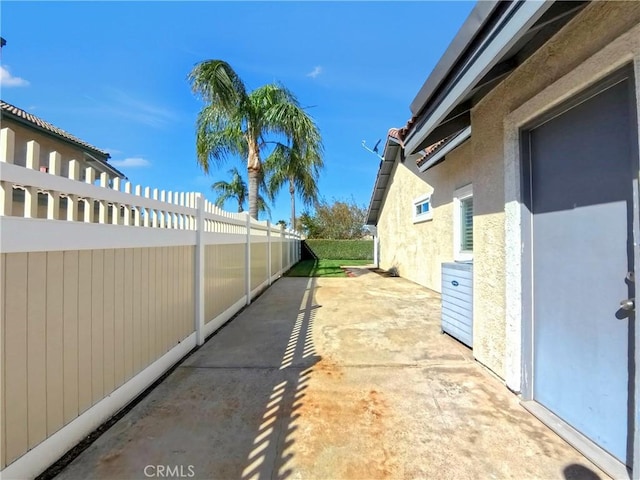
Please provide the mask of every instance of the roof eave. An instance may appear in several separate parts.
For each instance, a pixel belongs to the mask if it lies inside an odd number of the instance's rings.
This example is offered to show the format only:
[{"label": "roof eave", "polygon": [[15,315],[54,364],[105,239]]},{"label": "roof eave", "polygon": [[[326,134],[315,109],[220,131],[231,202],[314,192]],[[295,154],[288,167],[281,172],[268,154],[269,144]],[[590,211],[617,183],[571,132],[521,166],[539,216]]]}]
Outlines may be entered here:
[{"label": "roof eave", "polygon": [[[464,65],[457,65],[460,54],[476,36],[478,32],[461,30],[451,43],[456,47],[451,51],[460,52],[455,60],[450,58],[440,66],[441,71],[445,66],[449,67],[445,75],[442,71],[430,75],[418,96],[412,105],[412,110],[420,104],[420,110],[425,110],[433,100],[436,80],[440,77],[444,78],[455,70],[461,72],[444,85],[444,95],[421,125],[408,133],[405,142],[405,149],[408,154],[415,153],[420,147],[425,138],[438,127],[474,87],[500,60],[509,50],[551,6],[553,2],[542,2],[535,0],[524,0],[519,2],[510,3],[480,43],[475,48]],[[496,5],[492,4],[487,10],[483,22],[475,21],[476,29],[483,28]],[[467,42],[463,49],[459,44],[463,39]]]},{"label": "roof eave", "polygon": [[448,142],[439,149],[424,163],[418,166],[419,172],[423,173],[444,160],[445,156],[462,144],[471,137],[472,127],[470,126],[461,131]]},{"label": "roof eave", "polygon": [[27,127],[54,137],[65,143],[72,145],[83,150],[88,151],[105,159],[110,158],[110,154],[95,148],[90,147],[74,141],[38,125],[9,111],[3,110],[2,112],[2,116],[9,117],[13,120]]},{"label": "roof eave", "polygon": [[418,115],[431,97],[436,89],[442,82],[469,45],[475,36],[485,24],[496,7],[499,3],[499,0],[492,0],[488,1],[479,1],[473,9],[448,47],[438,62],[410,105],[410,109],[413,115]]},{"label": "roof eave", "polygon": [[383,159],[380,163],[367,213],[367,217],[365,225],[377,225],[378,217],[382,202],[387,189],[391,171],[397,157],[398,153],[401,148],[401,144],[400,140],[388,136],[383,153]]},{"label": "roof eave", "polygon": [[52,137],[54,137],[58,140],[81,150],[87,155],[89,156],[105,170],[122,179],[127,179],[126,175],[108,163],[110,157],[109,153],[102,151],[74,141],[38,125],[9,111],[3,110],[2,113],[2,117],[7,117],[16,122],[26,127]]}]

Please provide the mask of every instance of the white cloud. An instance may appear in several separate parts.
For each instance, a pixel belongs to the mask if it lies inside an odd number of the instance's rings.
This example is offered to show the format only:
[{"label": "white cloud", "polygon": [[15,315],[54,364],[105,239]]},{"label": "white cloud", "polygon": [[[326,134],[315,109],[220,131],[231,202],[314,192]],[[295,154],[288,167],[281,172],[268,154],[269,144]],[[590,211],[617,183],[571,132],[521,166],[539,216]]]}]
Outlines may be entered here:
[{"label": "white cloud", "polygon": [[0,66],[0,85],[4,87],[17,87],[28,86],[29,82],[23,78],[14,76],[9,72],[8,67],[4,67]]},{"label": "white cloud", "polygon": [[117,167],[139,168],[142,167],[151,167],[151,162],[141,157],[130,157],[123,160],[119,160],[111,161],[110,164]]},{"label": "white cloud", "polygon": [[320,66],[315,66],[313,70],[305,75],[308,77],[310,77],[314,79],[318,77],[323,71],[323,68]]}]

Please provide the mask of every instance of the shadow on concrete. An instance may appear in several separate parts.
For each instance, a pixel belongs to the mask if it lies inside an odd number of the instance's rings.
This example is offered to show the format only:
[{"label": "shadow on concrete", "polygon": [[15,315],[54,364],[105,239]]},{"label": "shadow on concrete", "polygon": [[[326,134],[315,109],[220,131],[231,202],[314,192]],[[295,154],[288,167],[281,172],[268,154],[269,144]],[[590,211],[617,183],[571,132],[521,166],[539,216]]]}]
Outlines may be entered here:
[{"label": "shadow on concrete", "polygon": [[[305,392],[315,365],[320,359],[315,349],[313,339],[313,327],[317,309],[322,307],[313,303],[316,278],[309,278],[302,299],[298,313],[286,344],[271,393],[264,405],[264,413],[262,417],[262,423],[258,426],[253,444],[240,478],[244,480],[273,479],[286,480],[293,472],[289,465],[293,458],[292,447],[295,442],[293,438],[296,430],[295,421],[300,416],[298,411],[304,402]],[[271,462],[267,461],[270,444],[275,446],[275,454]]]},{"label": "shadow on concrete", "polygon": [[601,476],[589,468],[585,466],[578,464],[570,464],[563,469],[563,475],[566,480],[601,480]]},{"label": "shadow on concrete", "polygon": [[315,365],[319,360],[312,338],[313,324],[319,305],[314,304],[315,278],[282,278],[253,303],[214,335],[133,408],[111,426],[84,451],[59,473],[57,479],[143,479],[148,477],[214,479],[285,479],[291,476],[293,435],[296,429],[294,423],[304,402],[305,390]]}]

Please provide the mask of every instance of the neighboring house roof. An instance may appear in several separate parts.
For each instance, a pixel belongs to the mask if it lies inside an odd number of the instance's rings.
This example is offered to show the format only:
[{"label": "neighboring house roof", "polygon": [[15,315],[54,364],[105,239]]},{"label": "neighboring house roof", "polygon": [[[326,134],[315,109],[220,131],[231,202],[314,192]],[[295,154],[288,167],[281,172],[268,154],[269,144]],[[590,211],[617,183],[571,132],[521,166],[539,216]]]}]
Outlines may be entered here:
[{"label": "neighboring house roof", "polygon": [[107,159],[110,158],[110,154],[84,141],[40,118],[4,101],[0,100],[0,110],[2,117],[7,117],[12,119],[25,125],[51,135],[65,142],[70,143],[84,150],[94,158],[97,162],[101,164],[121,178],[126,178],[124,174],[111,165],[107,163]]}]

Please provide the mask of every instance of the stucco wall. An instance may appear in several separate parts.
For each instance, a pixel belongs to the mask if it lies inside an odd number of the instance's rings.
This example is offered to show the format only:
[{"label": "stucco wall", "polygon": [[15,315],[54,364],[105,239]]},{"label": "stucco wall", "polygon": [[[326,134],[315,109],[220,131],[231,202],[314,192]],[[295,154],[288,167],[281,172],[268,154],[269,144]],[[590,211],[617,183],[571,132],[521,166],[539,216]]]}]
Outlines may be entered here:
[{"label": "stucco wall", "polygon": [[[402,163],[397,159],[378,220],[378,233],[380,241],[380,267],[384,269],[396,268],[401,276],[436,291],[441,292],[441,280],[440,275],[441,263],[453,261],[453,214],[452,203],[454,190],[469,183],[472,177],[470,152],[470,143],[466,142],[448,155],[445,162],[441,163],[424,173],[419,173],[415,162],[417,157],[413,156],[408,158]],[[431,193],[432,220],[417,223],[413,222],[413,202],[415,198]]]},{"label": "stucco wall", "polygon": [[27,143],[32,140],[37,142],[40,147],[40,161],[39,166],[48,166],[50,152],[57,151],[61,156],[61,176],[67,176],[69,161],[73,159],[77,160],[80,164],[80,174],[84,179],[84,169],[87,165],[84,158],[83,150],[66,142],[60,141],[50,135],[26,127],[14,121],[9,118],[3,117],[2,122],[2,128],[7,127],[14,131],[15,137],[15,156],[14,163],[18,165],[24,166],[26,161]]},{"label": "stucco wall", "polygon": [[[474,357],[501,377],[505,379],[506,333],[506,311],[505,178],[505,118],[518,107],[573,70],[640,22],[640,2],[595,2],[590,4],[550,40],[499,85],[472,110],[472,139],[448,155],[444,162],[424,174],[416,173],[414,158],[408,158],[404,164],[396,163],[378,221],[378,231],[380,239],[380,266],[385,269],[397,267],[400,275],[440,292],[440,263],[453,260],[452,215],[452,198],[455,189],[468,183],[473,183],[474,202]],[[412,213],[413,198],[433,191],[434,220],[420,224],[413,224]],[[627,60],[632,61],[633,53],[630,49]],[[576,84],[576,92],[585,86]]]},{"label": "stucco wall", "polygon": [[504,206],[505,202],[504,183],[505,162],[504,157],[504,118],[512,111],[583,62],[640,21],[640,2],[596,2],[591,4],[487,96],[472,111],[472,140],[474,204],[474,354],[476,358],[504,379],[506,313],[505,308],[505,225]]}]

